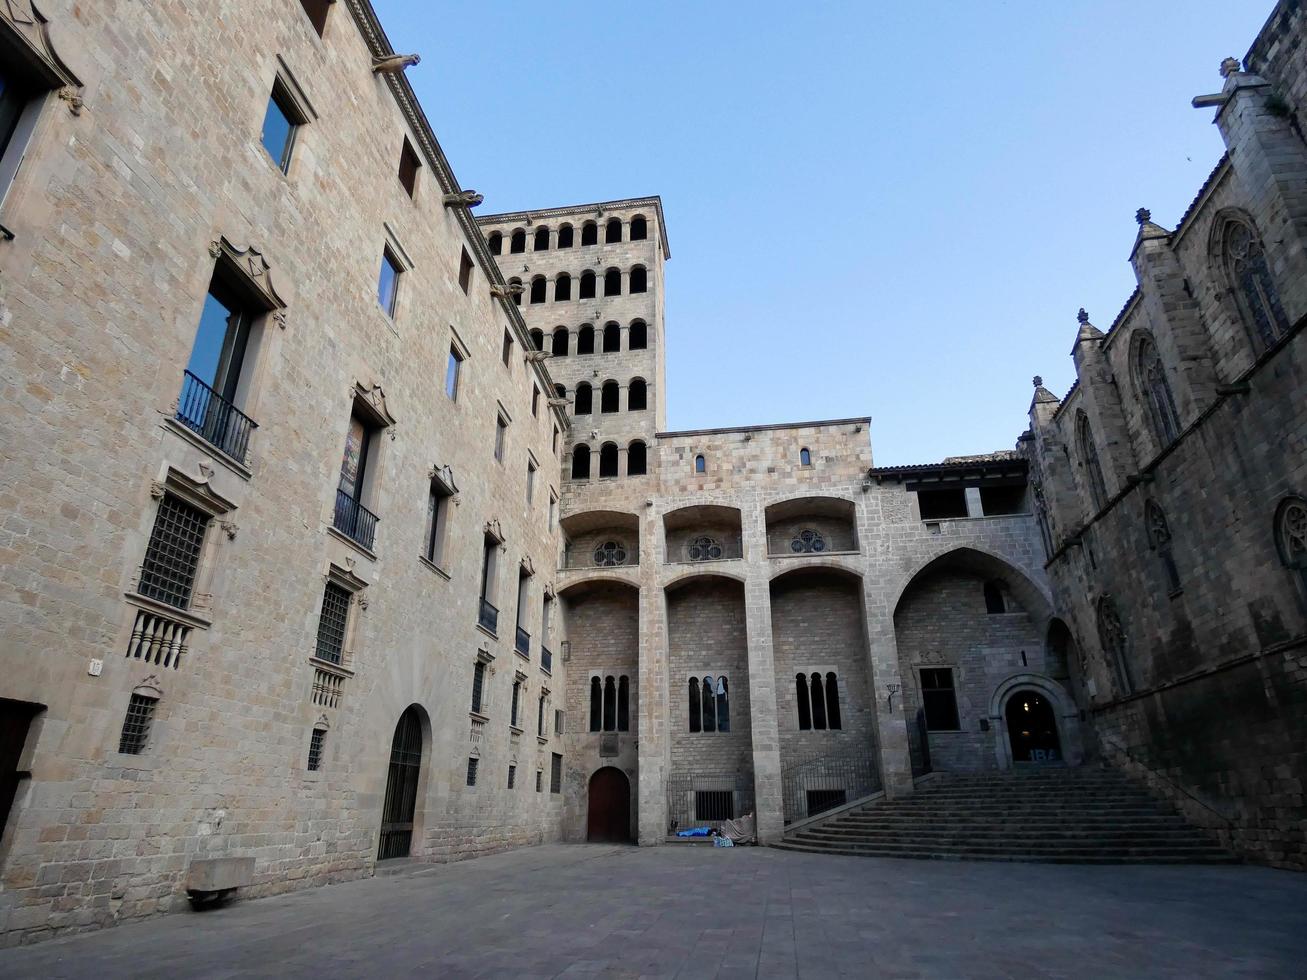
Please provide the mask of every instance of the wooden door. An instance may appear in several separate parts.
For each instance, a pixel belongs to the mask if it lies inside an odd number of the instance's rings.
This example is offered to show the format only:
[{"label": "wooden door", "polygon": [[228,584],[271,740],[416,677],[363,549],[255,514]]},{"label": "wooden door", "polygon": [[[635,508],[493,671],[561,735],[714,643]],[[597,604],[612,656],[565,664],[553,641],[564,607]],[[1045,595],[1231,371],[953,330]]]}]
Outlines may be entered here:
[{"label": "wooden door", "polygon": [[596,842],[630,842],[630,785],[625,773],[615,767],[606,767],[599,770],[591,777],[588,795],[587,839]]}]

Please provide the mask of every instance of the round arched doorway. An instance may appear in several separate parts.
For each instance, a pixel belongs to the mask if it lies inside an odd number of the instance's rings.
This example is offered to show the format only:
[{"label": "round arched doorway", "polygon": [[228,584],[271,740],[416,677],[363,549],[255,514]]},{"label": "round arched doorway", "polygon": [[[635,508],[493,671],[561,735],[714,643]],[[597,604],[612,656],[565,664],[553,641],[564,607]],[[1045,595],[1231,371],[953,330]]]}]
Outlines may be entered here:
[{"label": "round arched doorway", "polygon": [[588,790],[587,840],[594,842],[630,842],[630,785],[626,773],[614,767],[605,767],[595,771],[590,780]]},{"label": "round arched doorway", "polygon": [[1042,764],[1062,762],[1063,758],[1054,708],[1047,696],[1029,687],[1014,692],[1007,701],[1005,716],[1013,762]]}]

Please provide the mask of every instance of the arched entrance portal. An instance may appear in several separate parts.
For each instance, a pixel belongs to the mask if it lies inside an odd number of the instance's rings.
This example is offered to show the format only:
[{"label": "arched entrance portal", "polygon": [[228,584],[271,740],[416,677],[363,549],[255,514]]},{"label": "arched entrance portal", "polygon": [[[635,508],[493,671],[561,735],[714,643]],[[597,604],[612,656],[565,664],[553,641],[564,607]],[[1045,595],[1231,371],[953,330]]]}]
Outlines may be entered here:
[{"label": "arched entrance portal", "polygon": [[378,860],[409,856],[410,852],[422,759],[423,734],[420,708],[412,704],[401,716],[395,730],[392,742],[386,791],[384,799]]},{"label": "arched entrance portal", "polygon": [[587,840],[594,842],[630,842],[630,783],[624,772],[614,767],[605,767],[596,771],[590,779],[588,797]]},{"label": "arched entrance portal", "polygon": [[1005,718],[1014,763],[1040,763],[1061,762],[1063,758],[1053,705],[1046,696],[1032,689],[1027,688],[1016,691],[1009,697],[1005,711]]}]

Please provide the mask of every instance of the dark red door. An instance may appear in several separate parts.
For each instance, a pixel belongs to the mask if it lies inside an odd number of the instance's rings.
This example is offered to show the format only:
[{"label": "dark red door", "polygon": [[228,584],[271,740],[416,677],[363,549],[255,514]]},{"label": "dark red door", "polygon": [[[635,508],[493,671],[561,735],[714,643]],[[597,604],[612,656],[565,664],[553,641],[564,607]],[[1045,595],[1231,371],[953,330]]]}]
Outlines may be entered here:
[{"label": "dark red door", "polygon": [[630,790],[629,781],[621,769],[606,767],[595,772],[589,783],[588,802],[588,840],[598,842],[630,842]]}]

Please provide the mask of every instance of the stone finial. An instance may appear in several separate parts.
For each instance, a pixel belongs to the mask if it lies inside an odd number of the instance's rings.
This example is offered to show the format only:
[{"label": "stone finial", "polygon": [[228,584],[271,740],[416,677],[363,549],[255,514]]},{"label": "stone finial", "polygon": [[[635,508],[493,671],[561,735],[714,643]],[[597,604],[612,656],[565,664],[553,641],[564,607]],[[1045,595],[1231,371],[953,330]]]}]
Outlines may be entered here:
[{"label": "stone finial", "polygon": [[420,56],[416,54],[397,54],[386,57],[374,58],[372,62],[372,72],[377,73],[391,74],[402,73],[405,68],[420,63]]},{"label": "stone finial", "polygon": [[1033,377],[1033,386],[1037,388],[1043,386],[1043,380],[1041,376],[1037,375]]},{"label": "stone finial", "polygon": [[1146,208],[1140,208],[1136,210],[1135,218],[1138,224],[1142,225],[1147,222],[1151,221],[1151,211]]},{"label": "stone finial", "polygon": [[1220,73],[1223,78],[1227,78],[1231,75],[1241,70],[1241,63],[1238,58],[1230,57],[1223,59],[1220,65]]},{"label": "stone finial", "polygon": [[1077,321],[1082,325],[1088,324],[1089,320],[1089,316],[1083,307],[1078,310],[1077,317]]}]

